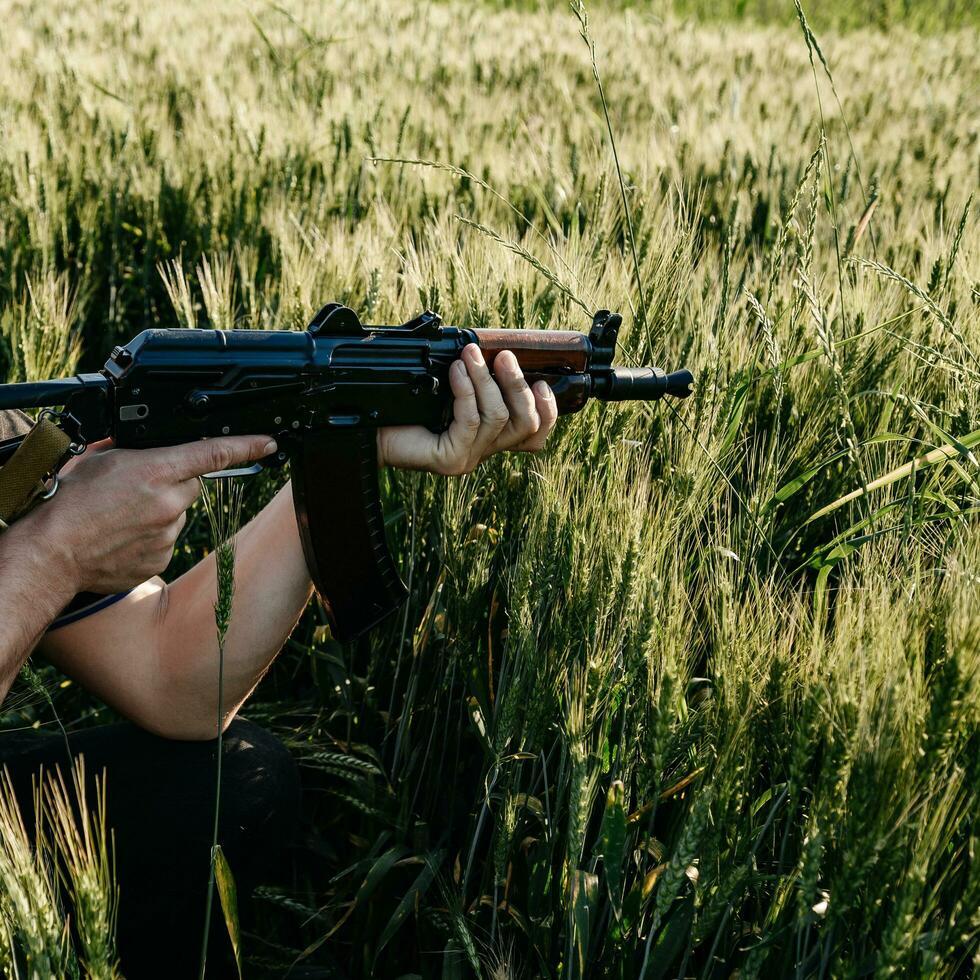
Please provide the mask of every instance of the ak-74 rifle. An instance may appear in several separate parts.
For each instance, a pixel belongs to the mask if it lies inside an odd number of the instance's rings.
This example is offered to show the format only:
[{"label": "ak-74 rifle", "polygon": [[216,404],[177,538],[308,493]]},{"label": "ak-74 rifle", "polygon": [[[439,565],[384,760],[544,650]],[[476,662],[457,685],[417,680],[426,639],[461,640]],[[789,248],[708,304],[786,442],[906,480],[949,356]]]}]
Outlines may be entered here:
[{"label": "ak-74 rifle", "polygon": [[[590,332],[443,327],[437,314],[426,312],[400,326],[364,326],[353,311],[335,302],[320,309],[306,331],[148,329],[114,350],[101,371],[60,380],[0,385],[0,409],[61,408],[43,414],[69,437],[70,445],[52,471],[89,444],[110,437],[118,448],[162,447],[229,434],[271,434],[279,451],[256,466],[212,475],[245,475],[290,462],[294,500],[307,564],[337,639],[348,641],[366,632],[401,605],[408,595],[386,545],[377,471],[376,428],[421,423],[437,433],[447,428],[453,410],[448,370],[467,343],[478,343],[490,368],[498,352],[512,350],[530,384],[544,379],[554,391],[560,415],[580,410],[591,396],[610,401],[688,396],[693,377],[686,369],[669,374],[652,367],[628,368],[611,366],[622,317],[608,311],[596,312]],[[23,438],[0,441],[0,467],[12,456]]]}]

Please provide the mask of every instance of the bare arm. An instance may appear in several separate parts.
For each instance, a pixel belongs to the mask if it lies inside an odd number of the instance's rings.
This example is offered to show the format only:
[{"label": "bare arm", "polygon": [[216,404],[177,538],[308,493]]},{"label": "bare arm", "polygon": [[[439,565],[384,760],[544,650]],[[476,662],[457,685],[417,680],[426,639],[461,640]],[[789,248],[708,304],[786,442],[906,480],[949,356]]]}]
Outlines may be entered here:
[{"label": "bare arm", "polygon": [[45,547],[45,542],[32,535],[30,523],[21,522],[0,534],[0,664],[0,702],[5,697],[18,672],[50,623],[75,594],[73,584],[64,573],[65,569],[58,565],[55,553]]},{"label": "bare arm", "polygon": [[[173,738],[204,739],[215,736],[218,652],[213,607],[217,591],[213,553],[168,586],[157,576],[140,585],[129,596],[92,617],[50,632],[41,646],[44,653],[84,687],[145,728]],[[289,484],[236,537],[235,590],[231,623],[225,645],[224,716],[229,722],[272,661],[307,604],[312,590],[296,523]]]}]

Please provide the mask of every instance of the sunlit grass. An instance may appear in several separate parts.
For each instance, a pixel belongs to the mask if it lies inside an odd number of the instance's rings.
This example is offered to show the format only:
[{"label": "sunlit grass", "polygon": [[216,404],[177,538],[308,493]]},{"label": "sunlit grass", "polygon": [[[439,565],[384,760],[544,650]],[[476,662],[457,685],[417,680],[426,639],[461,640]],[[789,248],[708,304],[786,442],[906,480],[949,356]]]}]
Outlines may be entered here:
[{"label": "sunlit grass", "polygon": [[[273,973],[301,955],[361,975],[670,977],[859,975],[949,977],[977,969],[980,605],[978,592],[980,237],[971,195],[977,183],[976,33],[970,28],[921,37],[903,27],[821,35],[813,66],[791,3],[783,26],[715,25],[591,5],[589,27],[624,181],[619,185],[589,51],[567,6],[533,12],[460,2],[250,5],[221,0],[211,5],[0,5],[7,58],[0,77],[0,318],[9,378],[73,370],[77,329],[85,368],[98,368],[110,346],[149,325],[300,328],[323,301],[343,300],[373,322],[400,322],[428,305],[451,323],[585,329],[596,305],[625,312],[621,359],[692,368],[697,394],[681,406],[594,406],[564,422],[541,459],[497,458],[463,481],[391,473],[384,478],[392,542],[413,595],[408,611],[355,650],[339,649],[311,612],[260,688],[247,713],[283,733],[303,763],[310,787],[305,851],[288,883],[265,889],[251,969]],[[190,521],[174,570],[199,557],[210,540],[201,518]],[[53,692],[63,716],[90,709],[75,687]],[[246,499],[253,508],[271,492],[263,482]]]}]

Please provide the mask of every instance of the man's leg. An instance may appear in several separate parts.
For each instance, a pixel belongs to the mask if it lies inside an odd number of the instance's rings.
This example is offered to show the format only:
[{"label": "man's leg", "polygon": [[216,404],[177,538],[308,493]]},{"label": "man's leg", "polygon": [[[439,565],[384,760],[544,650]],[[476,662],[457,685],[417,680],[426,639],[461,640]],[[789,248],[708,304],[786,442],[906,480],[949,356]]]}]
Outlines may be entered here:
[{"label": "man's leg", "polygon": [[[82,731],[69,737],[72,755],[83,755],[90,794],[94,777],[106,773],[107,821],[114,834],[117,878],[120,890],[118,938],[123,973],[131,980],[160,977],[172,979],[197,976],[209,866],[215,792],[216,742],[180,742],[159,738],[127,723]],[[241,902],[245,903],[252,887],[275,869],[296,828],[299,815],[299,786],[296,765],[281,742],[254,724],[238,719],[227,729],[224,742],[219,839],[235,875]],[[32,779],[40,769],[60,765],[65,772],[66,750],[61,735],[33,733],[0,733],[0,764],[7,764],[26,821],[32,823]],[[215,896],[209,958],[208,977],[231,975],[223,918]]]}]

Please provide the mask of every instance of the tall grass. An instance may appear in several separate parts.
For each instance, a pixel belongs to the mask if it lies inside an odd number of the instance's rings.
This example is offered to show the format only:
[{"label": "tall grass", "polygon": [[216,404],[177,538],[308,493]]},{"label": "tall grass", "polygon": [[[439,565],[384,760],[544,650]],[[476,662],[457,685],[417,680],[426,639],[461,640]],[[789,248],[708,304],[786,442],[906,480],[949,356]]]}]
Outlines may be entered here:
[{"label": "tall grass", "polygon": [[[594,406],[563,422],[542,458],[499,457],[459,482],[400,472],[384,478],[389,532],[413,595],[406,613],[354,649],[339,648],[312,609],[248,707],[286,738],[302,761],[308,782],[306,847],[287,881],[265,888],[247,970],[276,975],[297,958],[358,976],[690,977],[963,976],[979,968],[978,578],[978,263],[975,32],[919,36],[900,26],[818,38],[829,72],[813,71],[800,27],[716,26],[600,6],[589,23],[624,183],[613,167],[590,55],[567,8],[531,11],[461,3],[242,5],[221,0],[207,6],[6,5],[7,63],[0,71],[0,319],[10,377],[32,372],[20,327],[40,296],[78,331],[83,368],[98,367],[111,344],[153,324],[301,327],[318,303],[337,298],[379,322],[399,322],[425,305],[466,326],[587,327],[580,304],[626,309],[641,280],[647,319],[628,317],[623,359],[690,366],[699,385],[683,406]],[[173,570],[197,559],[209,543],[206,523],[191,520]],[[71,686],[54,694],[62,716],[105,717]],[[249,509],[273,491],[261,480],[247,492]],[[42,707],[26,704],[11,715],[32,722]]]},{"label": "tall grass", "polygon": [[[203,480],[203,506],[208,518],[215,558],[216,589],[214,612],[217,646],[217,700],[215,708],[215,794],[210,865],[203,921],[199,976],[205,980],[215,882],[219,883],[219,894],[238,968],[241,974],[237,903],[229,902],[229,890],[221,885],[226,881],[234,882],[219,840],[222,783],[223,737],[229,714],[224,705],[224,676],[225,646],[233,609],[235,585],[235,537],[241,525],[242,505],[241,485],[234,478],[217,480],[212,488]],[[213,309],[215,294],[228,295],[229,289],[219,290],[207,261],[202,264],[206,294],[212,297]]]},{"label": "tall grass", "polygon": [[[9,980],[28,980],[85,976],[97,980],[116,980],[120,977],[115,952],[115,922],[118,894],[113,875],[111,833],[105,823],[105,781],[97,781],[94,807],[89,809],[83,763],[79,761],[72,770],[70,789],[61,771],[39,774],[35,789],[32,833],[28,830],[6,770],[0,780],[0,969]],[[70,901],[70,914],[66,912],[65,900]]]}]

